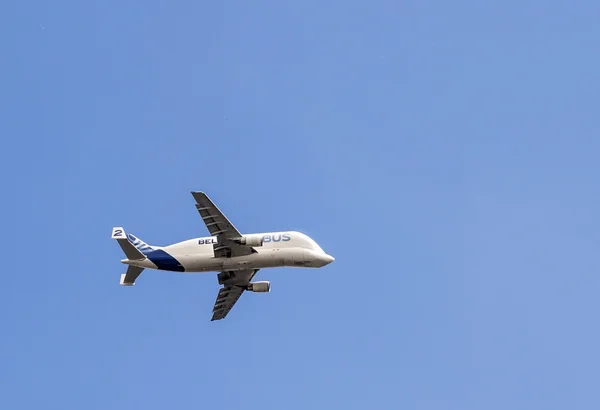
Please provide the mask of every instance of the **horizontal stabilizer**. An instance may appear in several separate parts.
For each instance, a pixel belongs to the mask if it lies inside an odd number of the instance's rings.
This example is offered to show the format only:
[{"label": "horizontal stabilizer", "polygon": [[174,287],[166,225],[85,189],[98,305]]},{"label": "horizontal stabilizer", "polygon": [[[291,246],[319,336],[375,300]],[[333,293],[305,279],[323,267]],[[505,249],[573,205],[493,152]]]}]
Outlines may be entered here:
[{"label": "horizontal stabilizer", "polygon": [[125,254],[129,260],[141,260],[147,257],[131,243],[127,238],[125,231],[122,227],[114,227],[113,229],[111,238],[116,239]]},{"label": "horizontal stabilizer", "polygon": [[120,284],[120,285],[125,286],[132,286],[134,285],[136,280],[145,268],[136,267],[136,266],[129,265],[126,273],[121,275]]}]

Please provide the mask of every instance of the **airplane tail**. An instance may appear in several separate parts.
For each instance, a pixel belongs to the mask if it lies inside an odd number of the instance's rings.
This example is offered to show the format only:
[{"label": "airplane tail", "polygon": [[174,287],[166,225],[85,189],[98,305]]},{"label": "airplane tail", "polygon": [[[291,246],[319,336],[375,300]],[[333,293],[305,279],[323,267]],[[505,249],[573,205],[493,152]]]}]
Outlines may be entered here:
[{"label": "airplane tail", "polygon": [[134,266],[130,265],[131,266],[128,266],[127,272],[123,274],[121,274],[120,283],[121,286],[133,286],[137,277],[141,274],[144,269],[144,268]]},{"label": "airplane tail", "polygon": [[[111,239],[116,239],[128,259],[137,261],[146,259],[148,253],[155,249],[132,234],[127,234],[122,227],[113,227]],[[121,275],[120,284],[124,286],[133,286],[137,278],[145,268],[129,265],[126,273]]]},{"label": "airplane tail", "polygon": [[145,259],[147,254],[153,251],[155,249],[130,233],[126,233],[122,227],[114,227],[113,229],[111,238],[116,239],[128,259],[135,260]]}]

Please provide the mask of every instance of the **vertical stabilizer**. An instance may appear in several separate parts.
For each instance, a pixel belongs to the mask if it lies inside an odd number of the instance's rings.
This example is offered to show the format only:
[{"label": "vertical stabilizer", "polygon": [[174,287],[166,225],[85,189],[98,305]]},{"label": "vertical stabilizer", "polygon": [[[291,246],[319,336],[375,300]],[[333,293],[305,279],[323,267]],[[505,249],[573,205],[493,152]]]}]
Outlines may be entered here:
[{"label": "vertical stabilizer", "polygon": [[128,259],[133,260],[141,260],[147,258],[144,254],[140,249],[130,242],[127,235],[122,227],[114,227],[113,229],[111,238],[116,239]]}]

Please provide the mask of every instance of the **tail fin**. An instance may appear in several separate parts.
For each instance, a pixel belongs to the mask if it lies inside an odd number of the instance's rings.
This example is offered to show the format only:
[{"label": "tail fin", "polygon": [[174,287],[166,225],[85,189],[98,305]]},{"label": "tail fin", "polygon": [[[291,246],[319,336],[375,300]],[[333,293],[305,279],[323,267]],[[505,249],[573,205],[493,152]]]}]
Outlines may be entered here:
[{"label": "tail fin", "polygon": [[126,234],[125,230],[121,227],[114,227],[112,231],[112,239],[116,239],[128,259],[133,260],[140,260],[146,258],[146,254],[154,250],[153,248],[131,234]]},{"label": "tail fin", "polygon": [[155,250],[155,248],[147,244],[140,239],[136,237],[132,234],[128,232],[127,237],[127,238],[132,245],[139,251],[143,254],[146,255],[151,252]]}]

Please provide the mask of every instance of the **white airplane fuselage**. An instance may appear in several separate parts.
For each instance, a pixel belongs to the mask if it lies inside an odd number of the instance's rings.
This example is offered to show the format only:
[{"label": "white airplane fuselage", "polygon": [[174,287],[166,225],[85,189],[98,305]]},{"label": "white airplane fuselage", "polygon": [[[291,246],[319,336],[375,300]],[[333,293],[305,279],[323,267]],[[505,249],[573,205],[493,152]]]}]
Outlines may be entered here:
[{"label": "white airplane fuselage", "polygon": [[256,252],[244,256],[224,257],[215,257],[215,248],[219,247],[216,236],[203,237],[191,239],[166,246],[150,246],[128,233],[129,241],[145,255],[145,259],[140,260],[122,259],[122,263],[142,268],[189,273],[216,272],[279,267],[301,267],[318,268],[333,262],[334,258],[323,251],[317,243],[305,234],[293,231],[265,233],[243,235],[247,237],[258,237],[262,239],[262,245],[253,247]]}]

